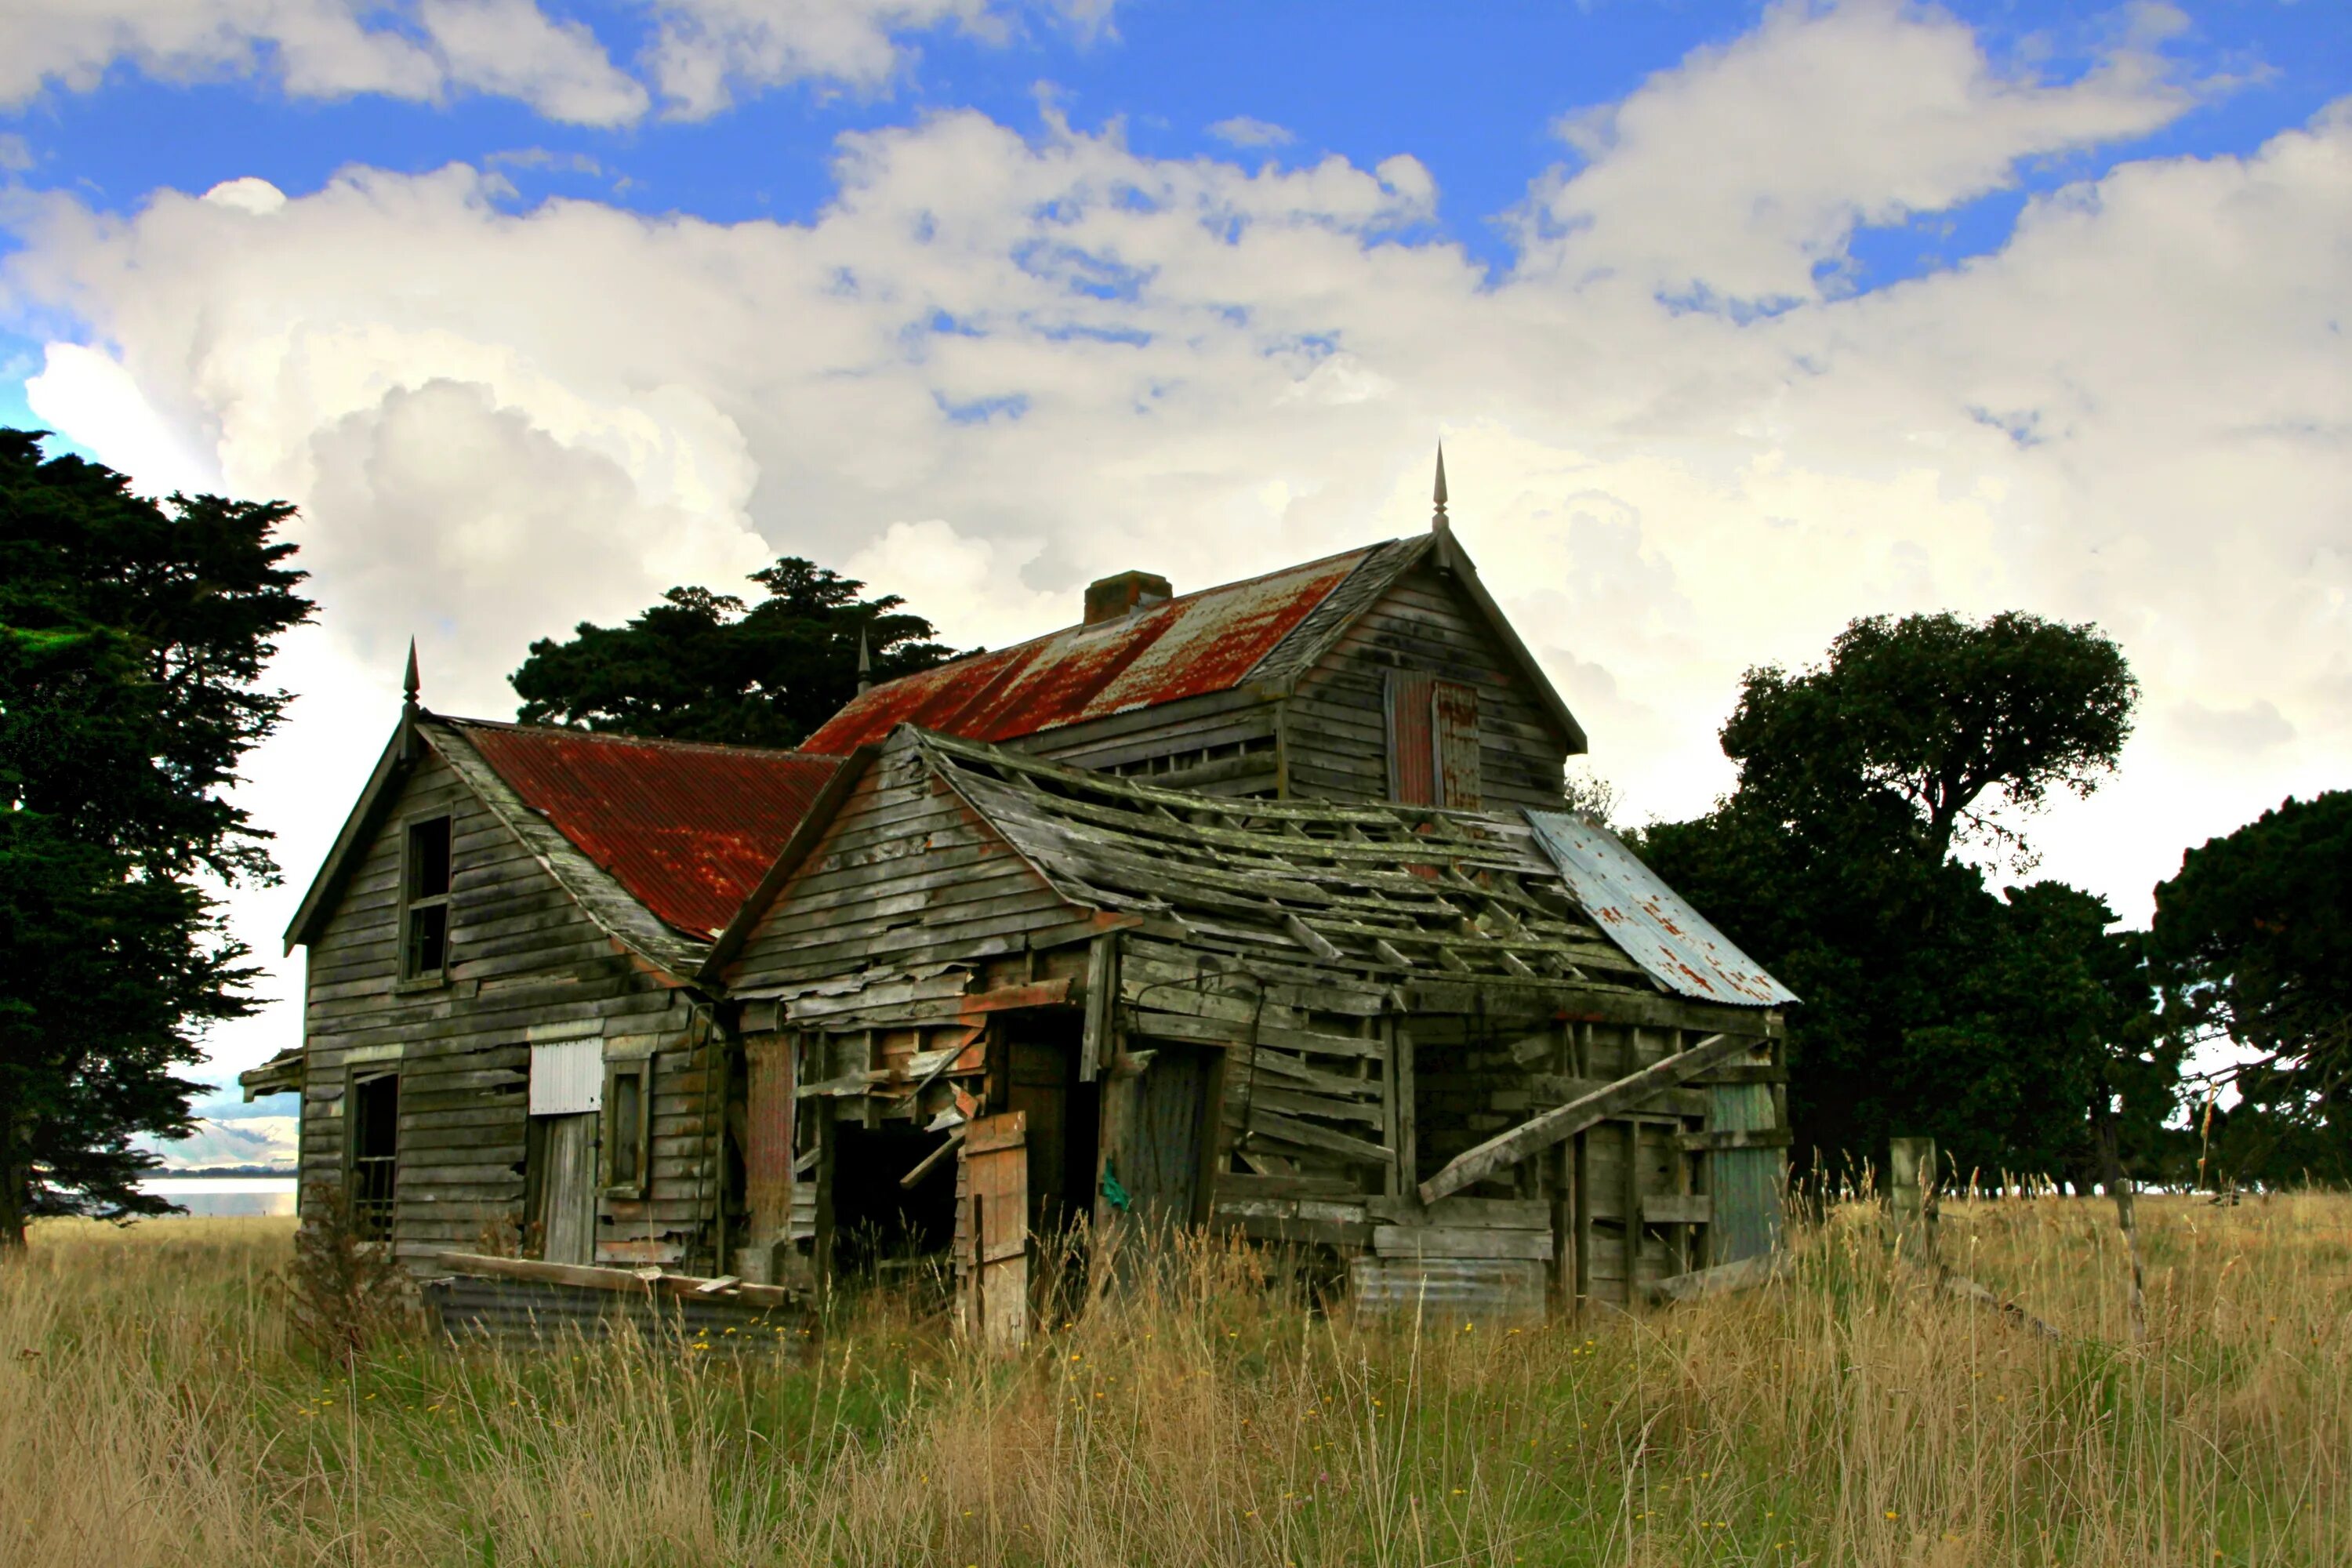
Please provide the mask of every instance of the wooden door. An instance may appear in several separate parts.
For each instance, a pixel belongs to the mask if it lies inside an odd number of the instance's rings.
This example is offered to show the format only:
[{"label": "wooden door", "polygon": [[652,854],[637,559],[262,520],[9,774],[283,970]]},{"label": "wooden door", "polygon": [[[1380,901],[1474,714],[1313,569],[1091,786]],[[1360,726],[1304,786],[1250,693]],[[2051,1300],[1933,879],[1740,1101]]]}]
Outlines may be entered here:
[{"label": "wooden door", "polygon": [[1148,1236],[1160,1237],[1203,1218],[1202,1184],[1205,1142],[1212,1134],[1210,1099],[1213,1052],[1195,1046],[1171,1043],[1156,1047],[1137,1088],[1133,1121],[1125,1143],[1126,1158],[1118,1173],[1131,1197],[1131,1213]]},{"label": "wooden door", "polygon": [[[1709,1184],[1713,1197],[1707,1263],[1720,1265],[1767,1253],[1779,1246],[1782,1226],[1785,1152],[1778,1148],[1717,1150],[1709,1154]],[[1773,1130],[1777,1119],[1771,1088],[1763,1084],[1717,1084],[1711,1087],[1710,1129],[1718,1131],[1758,1131]]]},{"label": "wooden door", "polygon": [[972,1336],[991,1352],[1014,1352],[1025,1343],[1028,1317],[1028,1161],[1024,1114],[1016,1110],[971,1121],[960,1160],[961,1205],[958,1221],[964,1321]]},{"label": "wooden door", "polygon": [[793,1041],[781,1033],[750,1036],[745,1042],[747,1077],[745,1131],[746,1200],[749,1212],[749,1245],[743,1265],[759,1282],[780,1283],[775,1249],[790,1238],[795,1194],[793,1172],[795,1159]]},{"label": "wooden door", "polygon": [[596,1143],[599,1116],[593,1111],[545,1117],[541,1145],[545,1162],[540,1184],[541,1254],[548,1262],[588,1265],[594,1262]]}]

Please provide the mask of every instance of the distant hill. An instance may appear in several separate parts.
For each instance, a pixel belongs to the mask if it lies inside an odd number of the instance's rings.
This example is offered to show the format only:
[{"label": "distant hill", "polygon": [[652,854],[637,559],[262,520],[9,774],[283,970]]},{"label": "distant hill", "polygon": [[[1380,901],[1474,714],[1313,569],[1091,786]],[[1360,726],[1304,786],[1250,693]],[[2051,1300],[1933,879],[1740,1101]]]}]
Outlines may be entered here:
[{"label": "distant hill", "polygon": [[294,1174],[297,1162],[299,1118],[289,1115],[251,1117],[232,1121],[201,1120],[194,1135],[183,1141],[142,1140],[142,1144],[161,1157],[163,1172],[180,1173],[233,1168],[258,1173]]}]

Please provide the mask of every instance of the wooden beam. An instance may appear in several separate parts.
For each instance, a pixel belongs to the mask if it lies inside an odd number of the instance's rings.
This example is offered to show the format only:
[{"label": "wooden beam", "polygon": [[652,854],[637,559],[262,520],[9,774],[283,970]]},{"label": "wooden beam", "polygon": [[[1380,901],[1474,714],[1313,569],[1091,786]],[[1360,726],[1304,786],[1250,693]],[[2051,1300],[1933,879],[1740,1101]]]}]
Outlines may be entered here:
[{"label": "wooden beam", "polygon": [[1753,1047],[1751,1038],[1729,1035],[1711,1035],[1697,1045],[1541,1115],[1462,1153],[1418,1187],[1424,1204],[1432,1204],[1597,1123]]}]

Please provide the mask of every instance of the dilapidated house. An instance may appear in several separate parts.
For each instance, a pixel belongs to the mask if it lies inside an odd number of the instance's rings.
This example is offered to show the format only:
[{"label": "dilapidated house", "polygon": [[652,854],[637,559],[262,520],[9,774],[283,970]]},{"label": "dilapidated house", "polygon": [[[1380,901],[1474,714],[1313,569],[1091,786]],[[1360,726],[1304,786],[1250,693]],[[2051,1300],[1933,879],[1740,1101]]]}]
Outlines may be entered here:
[{"label": "dilapidated house", "polygon": [[444,1249],[520,1244],[557,1262],[709,1267],[721,1253],[725,1068],[709,995],[693,984],[716,937],[772,860],[838,764],[790,752],[648,741],[439,717],[416,705],[412,658],[411,700],[286,934],[307,956],[302,1047],[243,1077],[246,1092],[299,1091],[301,1211],[338,1201],[361,1228],[422,1265]]},{"label": "dilapidated house", "polygon": [[1780,1213],[1779,1005],[1790,998],[1651,877],[1611,836],[1563,812],[1218,798],[1095,773],[908,727],[851,756],[711,956],[705,976],[724,994],[748,1059],[750,1216],[740,1267],[778,1279],[824,1275],[845,1247],[951,1256],[980,1321],[1024,1294],[1024,1243],[1073,1222],[1200,1224],[1328,1248],[1368,1301],[1436,1301],[1523,1315],[1586,1299],[1625,1303],[1649,1285],[1769,1248]]},{"label": "dilapidated house", "polygon": [[970,1322],[1017,1339],[1035,1244],[1086,1220],[1095,1232],[1205,1225],[1310,1248],[1367,1303],[1455,1302],[1502,1314],[1639,1298],[1647,1287],[1768,1250],[1777,1226],[1783,1152],[1779,1007],[1791,999],[1602,831],[1562,809],[1561,765],[1585,738],[1444,524],[1432,531],[1182,597],[1146,573],[1096,583],[1080,626],[864,690],[796,753],[670,743],[435,717],[412,702],[288,935],[310,952],[305,1045],[245,1081],[303,1090],[303,1173],[421,1265],[501,1228],[551,1263],[642,1265],[805,1287],[894,1258],[951,1260]]}]

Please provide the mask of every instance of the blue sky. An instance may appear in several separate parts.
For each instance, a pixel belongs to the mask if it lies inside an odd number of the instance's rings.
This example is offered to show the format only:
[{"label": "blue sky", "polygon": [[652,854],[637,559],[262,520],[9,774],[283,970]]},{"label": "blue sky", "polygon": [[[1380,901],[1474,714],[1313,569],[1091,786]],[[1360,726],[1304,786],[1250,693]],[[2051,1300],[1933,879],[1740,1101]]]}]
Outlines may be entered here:
[{"label": "blue sky", "polygon": [[[1851,616],[1884,611],[2023,609],[2099,624],[2124,641],[2147,693],[2120,776],[2032,824],[2046,873],[2092,886],[2135,920],[2185,847],[2352,773],[2352,5],[2213,0],[2163,4],[1178,5],[1170,0],[19,0],[0,21],[0,420],[41,425],[157,489],[193,484],[292,500],[323,616],[286,650],[296,720],[254,763],[245,798],[279,833],[289,885],[236,896],[237,929],[267,954],[393,715],[400,651],[417,635],[436,707],[502,717],[529,638],[626,614],[685,580],[729,586],[777,552],[806,553],[903,594],[961,643],[998,643],[1066,622],[1088,577],[1139,565],[1197,586],[1423,525],[1430,447],[1445,439],[1457,526],[1641,818],[1701,810],[1729,777],[1713,736],[1748,666],[1811,659]],[[291,1041],[299,1025],[282,1004],[220,1037],[230,1069]],[[275,995],[299,988],[299,962],[272,963]]]}]

